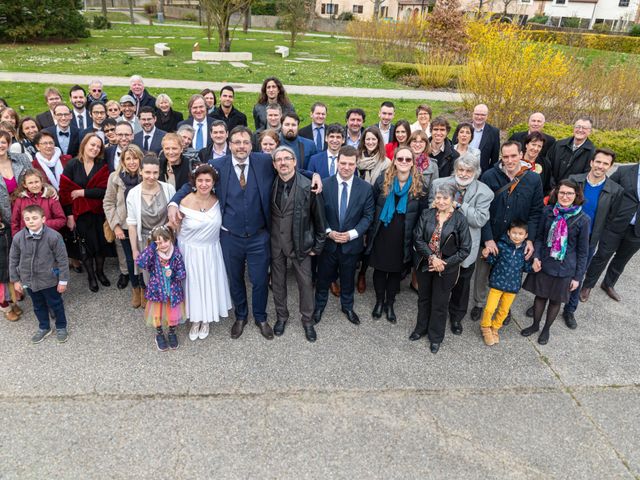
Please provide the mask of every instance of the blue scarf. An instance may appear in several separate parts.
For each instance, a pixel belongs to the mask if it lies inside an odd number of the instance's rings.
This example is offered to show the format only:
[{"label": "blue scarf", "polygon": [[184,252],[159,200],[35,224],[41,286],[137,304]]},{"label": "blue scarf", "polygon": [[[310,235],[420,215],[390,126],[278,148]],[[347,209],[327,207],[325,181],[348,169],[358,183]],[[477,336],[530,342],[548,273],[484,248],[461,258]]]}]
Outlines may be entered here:
[{"label": "blue scarf", "polygon": [[[403,188],[401,190],[397,176],[393,182],[393,189],[388,195],[381,213],[380,218],[381,222],[387,227],[393,218],[395,212],[402,214],[406,213],[408,193],[412,183],[412,177],[409,177]],[[395,204],[395,198],[396,195],[400,196],[397,207]]]}]

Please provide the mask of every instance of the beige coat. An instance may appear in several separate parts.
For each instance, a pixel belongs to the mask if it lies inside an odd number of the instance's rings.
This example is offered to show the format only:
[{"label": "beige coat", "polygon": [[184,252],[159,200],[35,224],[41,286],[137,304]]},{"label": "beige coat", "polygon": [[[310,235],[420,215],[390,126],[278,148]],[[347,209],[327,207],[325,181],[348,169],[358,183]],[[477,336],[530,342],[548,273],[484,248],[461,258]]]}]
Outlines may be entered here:
[{"label": "beige coat", "polygon": [[126,203],[124,195],[125,191],[125,187],[124,183],[120,177],[118,172],[114,172],[110,174],[103,202],[103,206],[106,218],[112,230],[115,230],[116,226],[120,226],[125,232],[129,229],[126,221],[127,217],[127,212]]}]

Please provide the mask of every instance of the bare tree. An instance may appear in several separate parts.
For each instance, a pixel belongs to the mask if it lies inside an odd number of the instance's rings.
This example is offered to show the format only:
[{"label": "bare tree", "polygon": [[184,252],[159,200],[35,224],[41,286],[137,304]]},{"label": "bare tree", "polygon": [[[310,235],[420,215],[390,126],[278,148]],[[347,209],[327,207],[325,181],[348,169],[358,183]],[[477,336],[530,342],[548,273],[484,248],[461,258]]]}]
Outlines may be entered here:
[{"label": "bare tree", "polygon": [[313,0],[278,0],[276,5],[283,27],[291,32],[290,42],[290,46],[294,47],[296,38],[300,32],[306,30],[309,21],[313,12]]},{"label": "bare tree", "polygon": [[135,0],[128,0],[129,9],[130,19],[131,24],[134,25],[135,23],[135,21],[133,9],[133,1]]},{"label": "bare tree", "polygon": [[231,16],[235,13],[243,12],[251,3],[252,0],[199,0],[205,15],[205,19],[207,26],[207,33],[210,42],[211,36],[211,27],[213,26],[217,29],[219,42],[218,47],[218,51],[223,52],[230,52],[231,38],[229,28]]},{"label": "bare tree", "polygon": [[103,17],[107,18],[107,0],[101,0],[101,12]]}]

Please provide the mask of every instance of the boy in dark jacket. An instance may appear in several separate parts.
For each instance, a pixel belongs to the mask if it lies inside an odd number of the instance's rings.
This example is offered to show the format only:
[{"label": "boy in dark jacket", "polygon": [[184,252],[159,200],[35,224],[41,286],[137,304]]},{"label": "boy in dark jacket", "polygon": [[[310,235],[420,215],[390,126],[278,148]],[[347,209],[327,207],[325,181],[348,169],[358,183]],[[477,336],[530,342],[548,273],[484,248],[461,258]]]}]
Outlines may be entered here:
[{"label": "boy in dark jacket", "polygon": [[532,262],[525,260],[525,244],[528,234],[528,228],[526,223],[516,219],[511,224],[506,234],[501,237],[497,244],[498,255],[490,254],[488,248],[483,248],[482,255],[492,267],[489,279],[490,289],[480,326],[484,341],[487,346],[499,343],[498,331],[501,327],[517,294],[521,287],[522,279],[522,272],[532,272]]},{"label": "boy in dark jacket", "polygon": [[31,205],[24,208],[22,213],[26,228],[21,230],[15,235],[10,251],[10,281],[14,283],[15,292],[22,293],[25,289],[32,299],[35,314],[39,322],[39,329],[32,338],[32,343],[39,343],[51,334],[49,315],[49,309],[55,314],[56,334],[58,340],[61,344],[67,340],[67,322],[61,294],[65,292],[69,276],[68,258],[62,237],[59,233],[45,225],[45,218],[43,208],[37,205]]}]

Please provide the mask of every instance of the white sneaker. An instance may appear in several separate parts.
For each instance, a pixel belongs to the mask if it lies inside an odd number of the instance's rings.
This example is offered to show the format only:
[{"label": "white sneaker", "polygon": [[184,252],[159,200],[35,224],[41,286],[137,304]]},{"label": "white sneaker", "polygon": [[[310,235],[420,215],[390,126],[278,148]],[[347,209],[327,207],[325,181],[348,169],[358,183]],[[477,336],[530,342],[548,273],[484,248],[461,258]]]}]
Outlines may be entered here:
[{"label": "white sneaker", "polygon": [[193,323],[190,330],[189,335],[190,340],[193,341],[197,340],[199,336],[201,322],[196,322],[194,323]]},{"label": "white sneaker", "polygon": [[206,339],[209,333],[209,324],[207,323],[203,323],[200,329],[198,337],[201,339]]}]

